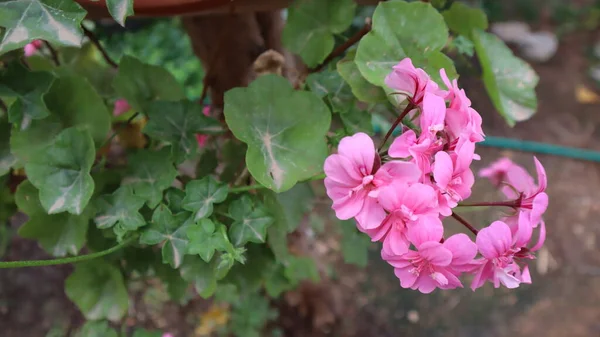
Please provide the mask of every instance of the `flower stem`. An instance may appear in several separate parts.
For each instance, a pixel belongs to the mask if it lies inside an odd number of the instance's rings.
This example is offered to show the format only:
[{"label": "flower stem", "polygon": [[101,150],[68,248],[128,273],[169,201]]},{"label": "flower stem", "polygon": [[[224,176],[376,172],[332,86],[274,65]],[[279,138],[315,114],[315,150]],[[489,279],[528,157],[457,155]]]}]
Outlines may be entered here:
[{"label": "flower stem", "polygon": [[43,42],[46,47],[50,53],[52,59],[54,63],[57,67],[60,66],[60,62],[58,57],[58,53],[48,41],[44,40]]},{"label": "flower stem", "polygon": [[117,251],[123,248],[136,240],[138,236],[133,236],[128,239],[115,246],[105,250],[99,252],[88,254],[71,257],[55,259],[45,260],[14,261],[2,262],[0,260],[0,269],[7,268],[33,267],[65,264],[74,263],[92,260],[112,253]]},{"label": "flower stem", "polygon": [[390,136],[391,136],[393,132],[403,119],[415,106],[412,102],[409,102],[403,112],[399,115],[386,134],[379,147],[378,148],[378,152],[380,152]]},{"label": "flower stem", "polygon": [[93,32],[88,29],[83,25],[81,25],[82,28],[84,33],[96,47],[101,53],[106,62],[112,67],[116,69],[118,66],[110,57],[104,48],[103,48],[98,39],[94,34]]},{"label": "flower stem", "polygon": [[477,235],[479,231],[470,224],[463,218],[457,214],[453,212],[451,216],[467,228],[474,234]]},{"label": "flower stem", "polygon": [[481,207],[496,206],[513,207],[513,208],[518,206],[516,202],[517,201],[501,201],[497,202],[485,202],[465,203],[461,203],[456,207]]}]

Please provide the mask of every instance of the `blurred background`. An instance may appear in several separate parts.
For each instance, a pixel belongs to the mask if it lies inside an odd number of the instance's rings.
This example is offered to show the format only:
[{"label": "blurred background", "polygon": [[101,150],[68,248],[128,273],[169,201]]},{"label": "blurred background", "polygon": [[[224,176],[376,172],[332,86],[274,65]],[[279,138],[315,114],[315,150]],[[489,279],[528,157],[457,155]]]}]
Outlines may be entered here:
[{"label": "blurred background", "polygon": [[[377,246],[371,246],[368,268],[346,265],[341,258],[341,251],[354,249],[340,245],[337,232],[329,230],[329,201],[323,198],[302,226],[319,264],[331,278],[319,286],[307,284],[273,302],[275,336],[430,336],[517,337],[525,336],[570,337],[600,336],[600,254],[596,237],[600,234],[600,172],[598,163],[548,155],[541,155],[482,146],[477,150],[483,160],[472,165],[477,170],[502,156],[508,156],[534,173],[532,156],[536,155],[548,172],[550,204],[545,217],[548,233],[546,244],[532,264],[533,285],[523,285],[515,291],[487,286],[475,293],[468,289],[441,292],[425,295],[401,288],[391,268],[379,258]],[[474,58],[456,61],[461,84],[482,116],[486,135],[550,143],[560,145],[600,150],[600,1],[568,0],[480,0],[465,2],[484,8],[492,24],[491,29],[514,48],[515,53],[529,61],[541,77],[537,90],[539,109],[533,118],[510,129],[495,111],[479,79],[469,75],[478,72]],[[0,336],[63,336],[84,320],[63,293],[63,283],[72,266],[5,270],[0,275]],[[108,21],[96,22],[95,31],[115,61],[127,53],[147,63],[164,65],[186,87],[189,98],[198,99],[202,90],[204,71],[179,20],[175,19],[129,19],[126,30]],[[208,336],[233,317],[229,310],[198,299],[191,299],[182,307],[170,302],[164,289],[153,283],[133,285],[133,324],[170,331],[176,336]],[[0,242],[0,254],[7,254],[9,243],[11,258],[26,259],[46,258],[35,243],[14,237],[10,242],[5,239]],[[496,192],[486,180],[475,184],[473,200],[494,200]],[[499,215],[490,209],[464,214],[474,224],[487,224]],[[356,21],[356,30],[372,12],[373,7],[363,7]],[[16,230],[18,219],[12,228],[0,229],[5,232]],[[357,240],[354,245],[365,245],[365,240]]]}]

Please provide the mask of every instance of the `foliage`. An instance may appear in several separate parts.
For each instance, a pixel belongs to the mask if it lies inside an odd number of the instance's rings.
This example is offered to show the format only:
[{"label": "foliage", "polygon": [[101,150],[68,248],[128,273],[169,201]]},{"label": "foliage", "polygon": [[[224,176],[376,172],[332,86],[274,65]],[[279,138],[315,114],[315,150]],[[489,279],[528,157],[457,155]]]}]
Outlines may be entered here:
[{"label": "foliage", "polygon": [[[17,208],[29,217],[17,234],[36,241],[50,256],[63,257],[98,252],[126,242],[128,248],[77,265],[65,284],[65,293],[89,321],[78,331],[81,336],[118,336],[109,323],[127,319],[129,304],[128,288],[134,278],[158,278],[175,302],[198,295],[227,303],[231,311],[226,331],[239,336],[261,336],[266,323],[277,316],[266,296],[276,297],[304,282],[318,282],[323,276],[308,253],[292,249],[291,235],[298,232],[322,192],[308,181],[322,179],[323,163],[342,137],[359,132],[374,134],[373,121],[382,120],[388,129],[403,103],[384,82],[394,65],[407,56],[430,73],[444,87],[437,70],[444,68],[451,79],[458,77],[452,60],[445,52],[475,53],[483,68],[482,78],[491,100],[510,125],[530,117],[535,112],[537,76],[527,64],[515,57],[502,42],[486,32],[487,20],[482,11],[456,2],[449,8],[441,1],[430,3],[393,0],[380,3],[376,9],[356,6],[351,0],[303,0],[293,2],[283,34],[283,44],[299,55],[309,68],[329,61],[322,71],[303,73],[299,84],[275,74],[262,75],[247,86],[226,91],[222,119],[203,115],[203,106],[193,101],[201,95],[203,72],[177,20],[162,20],[136,32],[109,34],[100,27],[93,29],[118,65],[114,70],[95,46],[84,38],[80,24],[87,13],[73,0],[26,0],[0,2],[0,98],[3,108],[0,113],[0,255],[6,246],[8,232],[3,225]],[[345,262],[365,266],[371,241],[347,222],[335,222],[342,240],[341,247]],[[372,15],[372,28],[352,49],[328,59],[331,52],[365,23],[360,17]],[[123,26],[133,12],[133,0],[108,0],[109,13]],[[132,110],[121,116],[110,115],[116,100],[125,98]],[[40,38],[53,46],[39,45],[34,55],[24,57],[20,49]],[[199,134],[211,137],[206,143],[196,141]],[[133,336],[152,336],[154,332],[139,331]],[[142,141],[132,145],[127,135]]]}]

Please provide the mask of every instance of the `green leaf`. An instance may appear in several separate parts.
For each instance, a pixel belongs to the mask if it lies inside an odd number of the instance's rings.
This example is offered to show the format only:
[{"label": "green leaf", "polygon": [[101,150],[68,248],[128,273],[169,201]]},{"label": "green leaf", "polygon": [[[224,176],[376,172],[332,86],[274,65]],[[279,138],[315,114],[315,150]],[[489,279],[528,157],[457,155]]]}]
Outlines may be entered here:
[{"label": "green leaf", "polygon": [[537,106],[537,100],[535,90],[539,77],[531,67],[524,61],[514,56],[511,50],[498,38],[492,34],[477,30],[473,33],[476,52],[483,69],[483,80],[487,91],[495,107],[510,126],[514,126],[515,122],[526,120],[536,112]]},{"label": "green leaf", "polygon": [[13,0],[0,3],[0,26],[6,28],[1,35],[0,54],[20,48],[36,39],[40,39],[62,45],[81,46],[82,30],[80,26],[82,21],[86,15],[86,11],[81,8],[76,2],[63,0]]},{"label": "green leaf", "polygon": [[280,192],[290,189],[296,182],[306,179],[321,171],[323,162],[328,153],[325,137],[330,125],[331,117],[330,112],[324,103],[312,93],[294,90],[287,80],[275,75],[266,75],[258,78],[247,88],[235,88],[226,92],[224,112],[227,124],[237,138],[248,144],[246,159],[248,170],[257,181],[271,189]]},{"label": "green leaf", "polygon": [[292,284],[297,285],[300,281],[305,280],[310,280],[316,283],[320,280],[319,272],[313,259],[308,257],[300,257],[290,256],[292,257],[288,260],[288,264],[285,268],[284,273],[285,276]]},{"label": "green leaf", "polygon": [[178,213],[184,211],[183,206],[183,201],[185,197],[185,192],[177,188],[173,187],[169,187],[165,193],[165,200],[167,204],[173,213]]},{"label": "green leaf", "polygon": [[450,30],[456,34],[465,36],[471,38],[473,30],[476,29],[486,30],[488,27],[488,23],[486,14],[481,9],[473,8],[461,2],[453,2],[452,6],[447,11],[441,12]]},{"label": "green leaf", "polygon": [[173,102],[159,101],[148,105],[146,112],[149,118],[148,124],[144,127],[143,132],[153,138],[167,142],[172,145],[172,155],[176,162],[180,163],[189,158],[198,151],[198,145],[194,134],[215,134],[224,131],[216,119],[205,116],[202,112],[202,106],[196,102],[186,101]]},{"label": "green leaf", "polygon": [[442,16],[430,4],[421,2],[388,1],[379,3],[374,13],[371,31],[360,40],[355,61],[362,75],[371,83],[385,88],[384,79],[392,71],[392,67],[406,57],[410,57],[415,67],[423,68],[438,84],[442,83],[439,74],[439,69],[445,68],[450,79],[457,77],[453,62],[440,51],[445,45],[448,39],[448,30]]},{"label": "green leaf", "polygon": [[332,112],[342,113],[352,108],[355,104],[356,100],[348,84],[345,82],[337,71],[321,71],[323,72],[314,73],[309,75],[306,80],[307,85],[314,93],[323,98],[325,98],[332,108]]},{"label": "green leaf", "polygon": [[196,171],[196,177],[203,177],[214,173],[219,164],[219,160],[217,156],[217,150],[212,150],[206,149],[202,154],[199,160],[198,165]]},{"label": "green leaf", "polygon": [[15,165],[17,161],[16,157],[11,153],[9,139],[10,141],[10,135],[11,125],[4,119],[0,117],[0,178],[6,174],[10,171],[11,167]]},{"label": "green leaf", "polygon": [[255,205],[248,195],[244,195],[239,199],[234,201],[230,204],[228,214],[234,220],[229,229],[229,235],[233,244],[236,246],[244,245],[246,242],[265,243],[267,227],[272,224],[274,220],[263,205]]},{"label": "green leaf", "polygon": [[277,298],[284,292],[292,289],[293,285],[284,274],[285,268],[280,264],[274,264],[270,273],[265,281],[265,289],[268,295],[272,298]]},{"label": "green leaf", "polygon": [[19,228],[19,235],[25,238],[33,239],[37,240],[44,250],[54,256],[60,257],[69,254],[76,255],[85,243],[86,236],[89,221],[93,214],[93,210],[89,207],[80,215],[75,215],[67,213],[63,213],[52,215],[48,215],[39,200],[38,191],[28,180],[19,185],[16,193],[15,200],[19,209],[28,215],[28,220],[23,226]]},{"label": "green leaf", "polygon": [[198,254],[205,262],[210,262],[216,250],[217,251],[227,251],[233,248],[230,243],[226,233],[226,228],[224,225],[218,224],[218,228],[215,228],[215,224],[209,219],[203,219],[199,221],[198,226],[193,226],[186,232],[190,242],[188,248],[187,254]]},{"label": "green leaf", "polygon": [[104,321],[87,321],[79,331],[76,335],[76,337],[118,337],[117,332],[109,326],[108,322]]},{"label": "green leaf", "polygon": [[288,10],[288,18],[282,34],[282,40],[286,48],[292,52],[300,55],[305,63],[310,67],[314,67],[324,60],[333,49],[334,45],[334,34],[338,34],[344,32],[351,24],[354,17],[356,5],[352,0],[330,0],[326,1],[318,0],[297,0]]},{"label": "green leaf", "polygon": [[356,106],[353,107],[353,108],[346,112],[340,115],[345,130],[348,135],[352,135],[359,132],[363,132],[369,134],[373,134],[372,117],[370,113]]},{"label": "green leaf", "polygon": [[134,13],[133,0],[107,0],[106,5],[110,14],[121,26],[125,27],[125,21],[128,16],[132,16]]},{"label": "green leaf", "polygon": [[147,204],[150,208],[154,208],[161,202],[163,191],[171,186],[177,175],[177,171],[169,159],[169,149],[163,149],[159,151],[141,150],[129,156],[130,170],[130,174],[124,179],[123,184],[132,186],[134,194],[145,199]]},{"label": "green leaf", "polygon": [[365,102],[372,103],[383,102],[387,100],[386,93],[379,87],[372,84],[365,79],[360,72],[355,62],[356,50],[348,51],[343,59],[337,63],[337,70],[339,74],[348,84],[351,88],[351,90],[358,100]]},{"label": "green leaf", "polygon": [[92,196],[94,188],[94,182],[89,172],[94,162],[95,152],[93,141],[88,131],[75,128],[69,128],[60,133],[52,144],[35,155],[25,165],[25,171],[32,184],[40,191],[40,202],[50,215],[66,211],[73,214],[81,214]]},{"label": "green leaf", "polygon": [[225,142],[220,151],[220,160],[223,164],[223,170],[218,179],[222,181],[234,182],[237,177],[242,173],[242,168],[245,167],[244,163],[247,150],[246,144],[241,142],[234,138]]},{"label": "green leaf", "polygon": [[213,204],[222,202],[227,198],[228,192],[228,188],[225,184],[218,182],[211,176],[207,176],[199,180],[194,180],[186,184],[186,194],[182,204],[183,209],[187,210],[194,213],[194,221],[209,217],[213,211]]},{"label": "green leaf", "polygon": [[[117,72],[106,62],[98,48],[92,42],[84,43],[81,48],[69,47],[60,49],[61,63],[60,67],[56,68],[53,65],[54,73],[62,77],[75,74],[85,77],[89,82],[97,91],[100,96],[111,99],[115,97],[114,89],[112,83]],[[32,57],[28,57],[27,62],[31,65],[31,61]]]},{"label": "green leaf", "polygon": [[49,90],[44,99],[50,111],[59,118],[64,127],[76,126],[88,128],[96,144],[101,144],[106,138],[111,126],[111,115],[103,101],[94,88],[87,79],[79,75],[72,73],[62,76],[55,80]]},{"label": "green leaf", "polygon": [[187,236],[187,230],[189,229],[190,223],[186,221],[189,217],[189,213],[179,213],[174,215],[166,205],[162,204],[153,212],[152,220],[149,227],[145,229],[140,237],[139,243],[152,245],[157,244],[162,244],[162,255],[164,263],[168,263],[174,268],[178,268],[181,264],[188,248],[189,240]]},{"label": "green leaf", "polygon": [[208,263],[204,261],[199,257],[195,256],[186,256],[180,270],[183,279],[189,282],[193,282],[195,289],[202,298],[208,298],[214,293],[217,287],[217,277],[214,263]]},{"label": "green leaf", "polygon": [[267,234],[268,243],[278,261],[286,261],[289,255],[287,240],[287,234],[295,230],[302,220],[304,216],[312,207],[312,203],[314,198],[314,194],[308,183],[298,184],[291,189],[285,192],[277,194],[270,191],[264,192],[264,204],[268,211],[273,216],[274,222],[268,229]]},{"label": "green leaf", "polygon": [[448,45],[449,49],[454,48],[460,53],[465,55],[471,57],[474,55],[474,43],[469,39],[462,35],[460,35],[455,38],[454,38],[449,46]]},{"label": "green leaf", "polygon": [[132,56],[124,55],[120,61],[118,73],[114,80],[113,85],[116,91],[121,97],[125,98],[128,102],[136,111],[145,112],[146,104],[152,101],[157,100],[177,101],[186,97],[183,89],[173,76],[168,71],[161,67],[142,63]]},{"label": "green leaf", "polygon": [[97,226],[102,229],[114,227],[115,233],[124,233],[138,229],[146,224],[144,217],[139,212],[140,208],[144,205],[145,201],[144,199],[134,195],[132,189],[128,186],[122,186],[111,195],[105,195],[99,198],[96,204],[98,211],[94,219]]},{"label": "green leaf", "polygon": [[43,72],[29,71],[18,62],[13,62],[5,69],[0,74],[0,96],[16,97],[16,99],[10,107],[8,113],[10,122],[16,124],[21,129],[26,129],[29,125],[32,119],[41,119],[47,117],[50,113],[44,101],[44,97],[49,90],[52,83],[55,79],[53,75],[47,72]]},{"label": "green leaf", "polygon": [[355,222],[351,220],[347,220],[345,221],[340,221],[340,227],[342,234],[342,252],[345,263],[352,264],[362,267],[366,267],[368,260],[368,249],[371,245],[371,242],[368,236],[359,232],[356,228]]},{"label": "green leaf", "polygon": [[101,259],[91,261],[82,263],[76,265],[75,270],[65,281],[65,291],[69,299],[74,302],[87,319],[91,320],[106,319],[113,321],[118,321],[127,313],[128,305],[128,296],[123,277],[118,267],[108,263]]}]

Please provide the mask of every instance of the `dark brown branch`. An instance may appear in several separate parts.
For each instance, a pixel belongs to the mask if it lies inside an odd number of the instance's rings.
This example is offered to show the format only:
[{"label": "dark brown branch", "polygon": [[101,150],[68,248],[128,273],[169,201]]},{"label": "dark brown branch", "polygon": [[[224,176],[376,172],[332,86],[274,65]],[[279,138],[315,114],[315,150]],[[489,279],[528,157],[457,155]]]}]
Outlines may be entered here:
[{"label": "dark brown branch", "polygon": [[108,64],[114,68],[117,68],[118,66],[110,57],[106,51],[101,45],[97,37],[89,30],[84,26],[82,24],[81,26],[85,34],[101,53],[103,57]]},{"label": "dark brown branch", "polygon": [[371,30],[371,23],[369,18],[366,22],[361,30],[360,30],[341,45],[336,48],[327,56],[323,62],[315,67],[308,69],[308,73],[313,73],[321,71],[326,65],[334,59],[344,54],[346,51],[348,49],[359,41],[365,35]]},{"label": "dark brown branch", "polygon": [[58,53],[57,52],[49,42],[44,40],[44,44],[49,51],[52,59],[56,66],[60,66],[60,62],[58,57]]},{"label": "dark brown branch", "polygon": [[470,224],[463,218],[457,214],[453,212],[451,216],[460,223],[470,230],[473,234],[477,235],[479,231]]}]

